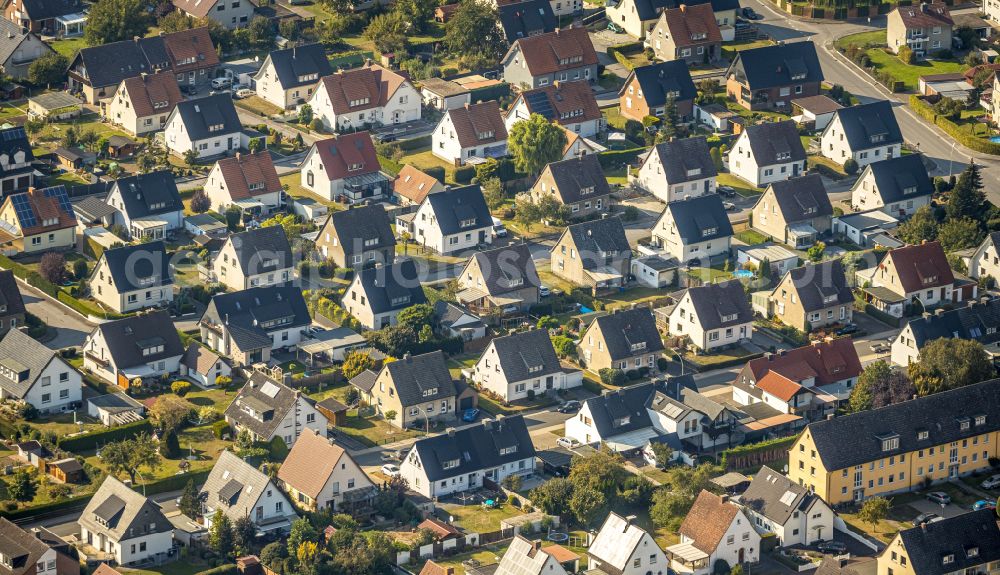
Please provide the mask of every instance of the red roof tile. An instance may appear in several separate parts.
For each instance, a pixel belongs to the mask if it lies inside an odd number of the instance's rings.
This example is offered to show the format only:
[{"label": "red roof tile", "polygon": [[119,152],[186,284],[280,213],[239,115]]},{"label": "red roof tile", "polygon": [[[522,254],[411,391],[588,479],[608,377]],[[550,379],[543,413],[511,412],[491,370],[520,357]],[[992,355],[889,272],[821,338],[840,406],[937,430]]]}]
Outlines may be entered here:
[{"label": "red roof tile", "polygon": [[457,137],[461,146],[465,148],[505,141],[507,137],[507,132],[497,101],[493,100],[474,104],[467,104],[463,107],[455,108],[448,111]]},{"label": "red roof tile", "polygon": [[954,283],[955,279],[944,251],[939,242],[934,241],[898,248],[890,251],[879,266],[893,266],[906,293],[911,293],[926,289],[950,285]]},{"label": "red roof tile", "polygon": [[168,72],[163,73],[147,74],[131,77],[123,81],[125,91],[130,102],[138,117],[150,116],[159,113],[167,116],[182,98],[178,85],[173,74]]},{"label": "red roof tile", "polygon": [[408,77],[386,69],[378,65],[371,65],[360,68],[336,73],[322,78],[322,87],[327,93],[335,113],[342,114],[385,106],[403,83],[408,82]]},{"label": "red roof tile", "polygon": [[222,159],[217,162],[223,179],[230,194],[231,199],[236,200],[247,199],[257,196],[282,191],[282,186],[269,152],[252,154],[243,154],[237,153],[235,157]]},{"label": "red roof tile", "polygon": [[532,108],[530,94],[545,94],[554,114],[552,119],[562,124],[578,123],[600,119],[602,115],[589,81],[583,80],[570,82],[556,82],[547,86],[525,91],[520,93],[508,112],[512,113],[519,100],[524,99],[528,104],[529,113],[535,113],[539,111]]},{"label": "red roof tile", "polygon": [[759,382],[772,370],[797,383],[814,377],[816,385],[825,385],[860,375],[862,368],[857,352],[850,337],[828,340],[752,360],[746,364],[755,380]]},{"label": "red roof tile", "polygon": [[319,141],[313,144],[319,155],[327,175],[330,181],[338,180],[343,178],[379,172],[381,168],[370,134],[366,131],[349,134],[345,134]]},{"label": "red roof tile", "polygon": [[562,70],[574,69],[598,64],[598,57],[586,28],[570,28],[519,39],[511,46],[510,51],[518,49],[527,66],[530,73],[534,76],[549,74]]},{"label": "red roof tile", "polygon": [[944,3],[927,3],[911,6],[900,6],[895,9],[899,14],[906,29],[912,28],[942,26],[953,26],[953,21],[949,12],[948,8]]},{"label": "red roof tile", "polygon": [[676,46],[685,47],[714,43],[721,43],[722,39],[720,30],[710,3],[696,5],[682,5],[677,8],[664,10],[657,25],[665,25],[673,39]]}]

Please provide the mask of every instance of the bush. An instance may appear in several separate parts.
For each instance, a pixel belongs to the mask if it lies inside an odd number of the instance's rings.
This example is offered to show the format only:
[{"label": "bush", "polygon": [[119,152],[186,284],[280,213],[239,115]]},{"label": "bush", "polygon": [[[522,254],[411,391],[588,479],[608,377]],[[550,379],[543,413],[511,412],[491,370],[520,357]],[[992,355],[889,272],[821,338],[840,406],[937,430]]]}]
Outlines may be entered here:
[{"label": "bush", "polygon": [[179,380],[171,383],[171,391],[175,394],[182,397],[190,391],[192,386],[190,382]]},{"label": "bush", "polygon": [[910,65],[914,63],[914,55],[913,50],[906,46],[901,46],[898,51],[898,58],[905,64]]},{"label": "bush", "polygon": [[665,373],[669,366],[669,360],[664,357],[659,357],[656,362],[658,370]]},{"label": "bush", "polygon": [[857,173],[859,166],[857,162],[854,158],[848,158],[845,162],[843,166],[844,171],[849,175],[853,175]]},{"label": "bush", "polygon": [[228,423],[224,420],[219,420],[212,424],[212,428],[213,434],[217,439],[223,439],[227,434],[231,436],[232,435],[232,431]]},{"label": "bush", "polygon": [[77,453],[84,451],[96,450],[98,446],[124,439],[129,439],[142,433],[151,434],[152,426],[148,419],[121,425],[111,428],[104,428],[71,437],[61,436],[58,441],[58,445],[62,450]]},{"label": "bush", "polygon": [[626,378],[631,381],[639,380],[641,376],[638,370],[630,369],[625,372]]},{"label": "bush", "polygon": [[456,169],[454,177],[456,182],[460,184],[469,184],[475,175],[475,166],[463,166]]},{"label": "bush", "polygon": [[601,380],[605,385],[619,387],[623,386],[626,381],[626,375],[622,370],[613,368],[603,368],[599,370],[598,374]]},{"label": "bush", "polygon": [[931,105],[918,95],[911,95],[909,101],[911,108],[920,116],[939,127],[952,138],[971,150],[992,155],[1000,155],[1000,144],[970,134],[952,121],[935,113]]},{"label": "bush", "polygon": [[440,166],[432,166],[422,170],[427,174],[434,178],[440,182],[445,181],[446,173],[444,168]]}]

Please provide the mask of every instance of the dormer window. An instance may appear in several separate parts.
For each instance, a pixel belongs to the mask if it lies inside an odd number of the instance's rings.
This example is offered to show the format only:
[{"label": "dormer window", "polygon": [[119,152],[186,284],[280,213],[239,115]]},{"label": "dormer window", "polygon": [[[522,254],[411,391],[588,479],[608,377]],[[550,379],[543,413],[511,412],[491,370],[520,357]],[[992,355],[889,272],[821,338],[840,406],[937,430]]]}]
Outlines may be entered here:
[{"label": "dormer window", "polygon": [[737,318],[737,314],[730,314],[726,315],[722,315],[722,321],[725,322],[735,321]]},{"label": "dormer window", "polygon": [[365,98],[353,100],[349,103],[350,107],[354,107],[363,105],[367,105],[370,101],[370,98],[366,97]]},{"label": "dormer window", "polygon": [[954,561],[954,554],[947,554],[942,557],[942,564],[945,565],[949,565],[953,563]]},{"label": "dormer window", "polygon": [[523,285],[523,278],[518,277],[520,278],[513,278],[509,279],[508,283],[510,287],[514,287],[518,286]]},{"label": "dormer window", "polygon": [[957,419],[959,424],[960,430],[965,431],[970,429],[971,423],[970,419],[966,417],[962,417]]},{"label": "dormer window", "polygon": [[904,196],[905,195],[909,195],[914,194],[918,191],[916,186],[910,186],[903,189]]},{"label": "dormer window", "polygon": [[376,246],[380,243],[378,238],[373,238],[371,239],[367,239],[363,242],[365,247],[371,247]]},{"label": "dormer window", "polygon": [[445,461],[441,464],[443,469],[450,469],[457,468],[460,463],[460,459],[455,459],[451,460]]},{"label": "dormer window", "polygon": [[630,422],[630,416],[625,416],[615,421],[615,425],[621,427],[619,426],[624,426],[629,424]]},{"label": "dormer window", "polygon": [[530,366],[528,369],[529,374],[532,373],[536,373],[542,371],[542,366],[540,365],[533,365],[535,366]]},{"label": "dormer window", "polygon": [[348,165],[348,170],[351,171],[356,171],[361,169],[365,166],[364,165],[363,163],[352,163]]},{"label": "dormer window", "polygon": [[717,228],[715,227],[709,227],[711,228],[706,228],[702,231],[702,235],[703,237],[707,237],[717,233]]},{"label": "dormer window", "polygon": [[975,558],[979,556],[979,551],[978,547],[970,547],[965,550],[967,558]]},{"label": "dormer window", "polygon": [[782,160],[786,160],[790,159],[791,155],[791,152],[780,152],[776,154],[776,160],[780,161]]},{"label": "dormer window", "polygon": [[871,143],[879,143],[884,141],[885,139],[885,134],[873,134],[870,139]]},{"label": "dormer window", "polygon": [[918,441],[928,439],[929,435],[929,432],[925,430],[922,430],[918,431],[917,436]]},{"label": "dormer window", "polygon": [[801,80],[806,78],[808,74],[804,71],[801,72],[797,72],[789,75],[792,80]]},{"label": "dormer window", "polygon": [[477,136],[479,140],[484,140],[494,138],[495,133],[492,129],[487,131],[478,132]]},{"label": "dormer window", "polygon": [[512,446],[510,446],[502,448],[499,450],[501,456],[516,453],[517,449],[516,445]]},{"label": "dormer window", "polygon": [[460,223],[460,227],[467,227],[472,226],[476,224],[476,220],[475,218],[471,218],[469,219],[461,220]]},{"label": "dormer window", "polygon": [[224,124],[214,124],[208,126],[208,130],[211,132],[217,132],[223,130],[224,126]]},{"label": "dormer window", "polygon": [[49,218],[43,220],[43,226],[50,226],[57,225],[59,222],[58,218]]},{"label": "dormer window", "polygon": [[984,415],[979,415],[975,416],[975,426],[980,426],[985,424],[986,422],[986,416]]},{"label": "dormer window", "polygon": [[300,75],[298,78],[300,82],[306,82],[313,81],[318,79],[318,73],[314,73],[310,74]]},{"label": "dormer window", "polygon": [[1,563],[9,568],[12,567],[13,562],[11,557],[5,553],[0,552],[0,563]]},{"label": "dormer window", "polygon": [[885,452],[891,451],[899,448],[899,435],[893,435],[891,436],[884,436],[880,438],[881,442],[881,450]]},{"label": "dormer window", "polygon": [[933,284],[933,283],[937,282],[938,276],[934,275],[936,276],[929,276],[925,278],[923,278],[922,283],[925,285]]},{"label": "dormer window", "polygon": [[586,195],[594,193],[596,187],[592,186],[587,186],[589,187],[584,187],[580,189],[580,194],[582,195]]},{"label": "dormer window", "polygon": [[631,351],[635,351],[644,350],[646,347],[646,342],[637,342],[639,343],[634,343],[630,345]]},{"label": "dormer window", "polygon": [[428,388],[430,389],[423,390],[422,395],[424,397],[430,397],[436,395],[438,392],[438,388]]},{"label": "dormer window", "polygon": [[402,296],[395,297],[391,299],[391,304],[394,306],[404,305],[410,303],[410,295]]},{"label": "dormer window", "polygon": [[145,356],[155,355],[164,351],[164,347],[161,343],[157,345],[147,346],[142,349],[142,355]]},{"label": "dormer window", "polygon": [[706,38],[707,34],[704,32],[696,32],[691,34],[691,39],[694,40],[702,40]]},{"label": "dormer window", "polygon": [[687,171],[687,175],[688,177],[692,177],[697,176],[701,174],[701,169],[702,168],[698,167],[696,168],[688,169]]},{"label": "dormer window", "polygon": [[259,183],[253,183],[249,185],[249,187],[250,191],[254,191],[259,190],[264,188],[264,184],[261,182],[257,182]]}]

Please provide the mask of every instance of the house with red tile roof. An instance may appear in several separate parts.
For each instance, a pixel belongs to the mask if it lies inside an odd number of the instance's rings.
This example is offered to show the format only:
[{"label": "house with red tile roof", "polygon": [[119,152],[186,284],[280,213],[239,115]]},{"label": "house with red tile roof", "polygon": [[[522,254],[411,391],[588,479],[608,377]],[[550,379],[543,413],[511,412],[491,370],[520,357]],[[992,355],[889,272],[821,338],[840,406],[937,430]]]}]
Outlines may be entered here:
[{"label": "house with red tile roof", "polygon": [[578,80],[586,80],[592,83],[597,81],[598,57],[586,28],[570,28],[518,39],[513,43],[501,61],[503,72],[503,79],[514,86],[529,89],[553,84],[557,81],[567,82]]},{"label": "house with red tile roof", "polygon": [[525,91],[517,95],[514,101],[503,117],[508,133],[516,122],[528,119],[532,114],[538,114],[572,132],[586,138],[594,137],[605,128],[604,120],[590,84],[586,81],[558,82],[553,84]]},{"label": "house with red tile roof", "polygon": [[105,114],[113,124],[119,126],[133,136],[140,136],[163,129],[170,113],[182,98],[178,84],[171,73],[164,73],[143,74],[127,78],[120,83],[114,95],[106,106]]},{"label": "house with red tile roof", "polygon": [[950,50],[952,46],[952,34],[954,23],[947,6],[942,2],[923,2],[908,6],[900,6],[890,12],[887,17],[887,43],[890,51],[897,54],[902,47],[909,47],[917,59],[921,59],[940,50]]},{"label": "house with red tile roof", "polygon": [[861,290],[866,300],[878,309],[896,317],[902,317],[907,311],[916,312],[950,303],[956,303],[975,298],[977,294],[977,287],[974,282],[956,278],[948,262],[947,257],[940,243],[924,241],[920,244],[906,246],[890,250],[875,268],[858,272],[858,278],[869,285]]},{"label": "house with red tile roof", "polygon": [[432,176],[411,165],[407,164],[403,166],[393,183],[393,193],[403,205],[419,205],[428,194],[444,191],[446,186]]},{"label": "house with red tile roof", "polygon": [[[817,341],[803,347],[776,352],[747,362],[733,382],[735,399],[743,405],[750,405],[764,400],[761,394],[765,391],[778,400],[787,402],[794,394],[802,392],[794,386],[814,391],[817,395],[828,395],[842,401],[848,397],[862,371],[862,366],[851,337]],[[764,380],[772,374],[781,378],[772,377],[764,384]]]},{"label": "house with red tile roof", "polygon": [[238,28],[248,26],[249,22],[253,17],[255,5],[248,0],[172,0],[174,6],[182,13],[196,19],[208,18],[217,22],[225,28],[232,30]]},{"label": "house with red tile roof", "polygon": [[666,61],[683,60],[690,64],[701,64],[713,61],[720,57],[722,40],[720,28],[717,23],[711,4],[690,5],[680,4],[677,8],[664,9],[645,42],[648,46],[652,47],[657,58]]},{"label": "house with red tile roof", "polygon": [[718,495],[702,490],[679,529],[680,542],[665,549],[672,571],[699,575],[706,575],[712,572],[717,561],[724,561],[728,566],[759,561],[761,539],[749,518],[740,507],[725,495]]},{"label": "house with red tile roof", "polygon": [[218,160],[208,175],[204,189],[211,203],[211,209],[221,214],[230,206],[238,207],[244,214],[265,215],[281,208],[283,204],[282,198],[283,188],[269,153],[242,154],[238,152],[235,156]]},{"label": "house with red tile roof", "polygon": [[497,158],[507,155],[507,141],[508,133],[497,101],[491,100],[448,110],[441,119],[435,128],[432,137],[432,154],[457,166],[464,165],[468,160],[476,158]]},{"label": "house with red tile roof", "polygon": [[12,250],[24,253],[38,253],[55,250],[68,250],[76,247],[75,227],[77,222],[65,187],[61,185],[47,188],[29,188],[28,191],[8,196],[0,207],[0,243],[6,251]]},{"label": "house with red tile roof", "polygon": [[316,142],[311,147],[301,165],[301,186],[329,200],[343,200],[350,203],[368,200],[377,201],[390,193],[390,181],[387,175],[383,173],[369,132],[365,131],[337,136]]},{"label": "house with red tile roof", "polygon": [[346,71],[340,71],[322,78],[309,102],[315,117],[321,120],[327,130],[339,132],[352,130],[364,127],[404,123],[421,119],[421,96],[407,76],[375,64]]}]

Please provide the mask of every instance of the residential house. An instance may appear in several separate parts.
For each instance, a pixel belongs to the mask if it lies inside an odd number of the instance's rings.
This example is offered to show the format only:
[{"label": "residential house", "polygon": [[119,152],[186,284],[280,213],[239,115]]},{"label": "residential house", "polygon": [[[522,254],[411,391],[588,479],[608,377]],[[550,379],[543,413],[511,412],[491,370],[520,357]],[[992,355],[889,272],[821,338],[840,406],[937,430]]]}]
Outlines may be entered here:
[{"label": "residential house", "polygon": [[34,158],[31,145],[23,127],[13,127],[0,130],[0,192],[4,197],[15,192],[25,191],[33,185],[35,170],[32,165]]},{"label": "residential house", "polygon": [[272,351],[296,347],[302,339],[302,332],[312,321],[300,288],[285,285],[281,286],[253,287],[232,293],[221,293],[213,296],[199,322],[202,341],[212,349],[230,358],[235,367],[270,361]]},{"label": "residential house", "polygon": [[1000,22],[1000,3],[996,0],[986,0],[981,7],[981,11],[986,17],[987,21]]},{"label": "residential house", "polygon": [[214,351],[199,343],[190,343],[181,362],[181,374],[203,387],[210,388],[215,386],[219,377],[232,377],[232,368],[227,360]]},{"label": "residential house", "polygon": [[617,217],[608,217],[570,225],[564,230],[550,252],[550,265],[552,273],[577,285],[589,287],[595,292],[604,289],[624,286],[631,269],[632,252],[621,219]]},{"label": "residential house", "polygon": [[325,416],[316,409],[314,400],[259,371],[255,371],[230,405],[225,409],[224,418],[238,433],[246,429],[254,440],[269,443],[279,437],[288,447],[292,447],[304,431],[310,430],[325,437],[328,422]]},{"label": "residential house", "polygon": [[730,172],[757,187],[799,176],[806,171],[806,153],[799,136],[796,124],[790,120],[774,122],[766,122],[745,127],[730,151],[728,161]]},{"label": "residential house", "polygon": [[602,446],[617,452],[634,452],[645,446],[650,440],[661,434],[655,426],[647,408],[655,391],[655,386],[650,382],[607,391],[598,396],[585,400],[578,413],[566,420],[564,426],[564,436],[586,445]]},{"label": "residential house", "polygon": [[667,568],[667,559],[659,545],[650,533],[633,523],[634,517],[623,517],[611,511],[587,550],[588,568],[598,570],[605,573],[615,573],[621,575],[643,575],[651,573],[665,573]]},{"label": "residential house", "polygon": [[728,258],[733,230],[721,197],[717,194],[711,193],[698,196],[689,196],[682,200],[668,203],[665,209],[651,230],[651,244],[661,252],[684,264],[695,262],[701,265],[709,265],[720,259]]},{"label": "residential house", "polygon": [[167,149],[180,156],[191,150],[197,152],[196,159],[204,159],[216,156],[232,154],[240,149],[242,128],[231,93],[218,93],[180,102],[174,108],[168,117],[164,130],[164,138]]},{"label": "residential house", "polygon": [[426,497],[440,497],[456,492],[472,490],[482,486],[485,479],[500,485],[506,477],[530,475],[535,471],[535,450],[522,415],[483,419],[477,424],[419,439],[413,445],[400,466],[400,476],[407,480],[410,489]]},{"label": "residential house", "polygon": [[[820,340],[799,348],[778,351],[747,362],[741,370],[734,382],[734,397],[739,396],[738,400],[741,405],[752,405],[762,400],[761,394],[756,391],[759,382],[772,373],[799,386],[813,390],[816,396],[831,396],[842,402],[848,398],[862,371],[861,362],[851,337]],[[787,388],[792,386],[781,380],[774,380]],[[824,398],[821,403],[829,403]]]},{"label": "residential house", "polygon": [[1000,408],[1000,379],[988,381],[913,399],[879,408],[810,423],[789,450],[789,479],[810,489],[830,505],[862,501],[868,498],[925,489],[928,482],[939,482],[991,469],[989,459],[997,457],[1000,438],[1000,418],[995,416]]},{"label": "residential house", "polygon": [[439,78],[429,78],[421,81],[421,98],[424,105],[442,112],[471,103],[471,93],[470,89],[453,81]]},{"label": "residential house", "polygon": [[259,70],[253,78],[257,95],[266,101],[284,110],[309,102],[321,79],[333,73],[323,45],[318,43],[314,43],[277,50],[270,52]]},{"label": "residential house", "polygon": [[1000,324],[1000,299],[983,297],[981,301],[970,300],[967,305],[948,310],[937,308],[934,313],[926,312],[908,322],[894,340],[891,347],[891,360],[894,364],[905,367],[918,360],[920,350],[931,341],[941,338],[952,338],[974,340],[986,346],[991,346],[1000,340],[997,330]]},{"label": "residential house", "polygon": [[315,142],[310,148],[301,164],[301,186],[327,199],[352,203],[367,201],[378,201],[391,193],[389,177],[383,173],[369,132],[363,131],[333,137]]},{"label": "residential house", "polygon": [[40,526],[23,528],[4,518],[0,518],[0,538],[3,542],[3,558],[0,562],[4,571],[10,575],[79,575],[80,571],[79,561],[70,555],[70,545],[47,528]]},{"label": "residential house", "polygon": [[295,508],[270,477],[229,450],[222,450],[200,491],[200,498],[203,506],[205,527],[210,529],[220,511],[231,523],[246,516],[253,524],[257,535],[289,533],[293,520],[298,518]]},{"label": "residential house", "polygon": [[170,267],[170,257],[163,241],[154,241],[141,244],[125,246],[103,250],[92,272],[89,280],[91,292],[95,299],[118,313],[128,313],[151,307],[165,307],[170,305],[174,300],[173,277]]},{"label": "residential house", "polygon": [[396,244],[388,214],[381,204],[372,205],[352,205],[346,210],[335,211],[330,213],[315,242],[317,249],[324,259],[329,259],[339,268],[348,268],[359,269],[376,265],[391,265],[395,258],[395,248]]},{"label": "residential house", "polygon": [[414,214],[412,238],[415,243],[428,247],[441,254],[445,255],[480,246],[491,244],[493,239],[493,225],[492,216],[478,184],[451,188],[446,193],[430,194],[426,196]]},{"label": "residential house", "polygon": [[558,204],[568,207],[571,218],[588,218],[610,209],[612,192],[602,168],[599,158],[596,154],[586,154],[581,156],[555,162],[546,165],[530,190],[533,200],[538,203],[545,197],[552,197]]},{"label": "residential house", "polygon": [[195,0],[171,0],[178,11],[196,20],[205,19],[213,20],[228,30],[249,26],[249,21],[253,18],[255,5],[248,0],[209,0],[205,1]]},{"label": "residential house", "polygon": [[831,228],[833,209],[821,178],[819,174],[807,174],[792,179],[773,182],[758,199],[752,209],[752,228],[776,241],[797,249],[806,249],[816,243],[819,238],[828,234]]},{"label": "residential house", "polygon": [[717,60],[721,55],[722,36],[710,3],[694,5],[681,4],[675,8],[669,8],[662,11],[656,24],[650,31],[645,43],[652,48],[657,58],[666,61],[682,60],[689,64],[703,64]]},{"label": "residential house", "polygon": [[[507,43],[511,44],[519,39],[546,33],[552,32],[558,27],[559,23],[549,0],[524,0],[515,2],[503,1],[495,2],[498,15],[499,27]],[[556,0],[560,2],[565,1],[566,7],[570,7],[575,0]]]},{"label": "residential house", "polygon": [[712,573],[717,562],[724,562],[728,565],[742,565],[746,563],[757,563],[760,557],[761,538],[742,509],[726,495],[716,495],[703,489],[694,502],[679,530],[680,542],[667,548],[666,552],[673,571],[704,575]]},{"label": "residential house", "polygon": [[908,47],[915,58],[919,60],[939,51],[952,49],[952,36],[954,22],[947,6],[942,2],[922,2],[918,5],[900,6],[892,10],[887,17],[887,43],[890,51],[898,55],[901,48]]},{"label": "residential house", "polygon": [[725,73],[727,96],[733,98],[740,106],[749,110],[777,109],[781,110],[790,109],[791,100],[818,95],[824,78],[814,43],[810,41],[784,43],[739,51]]},{"label": "residential house", "polygon": [[20,400],[37,409],[39,413],[56,413],[73,410],[82,401],[82,378],[79,372],[66,362],[60,354],[17,329],[9,329],[0,341],[0,399]]},{"label": "residential house", "polygon": [[568,82],[557,81],[551,84],[518,93],[505,115],[505,124],[508,134],[517,122],[529,119],[531,115],[538,114],[574,133],[586,138],[593,138],[605,129],[605,122],[591,86],[588,82],[580,80]]},{"label": "residential house", "polygon": [[[493,575],[567,575],[567,572],[554,551],[541,546],[541,541],[532,541],[519,534],[514,537],[500,561]],[[543,0],[547,4],[549,0]]]},{"label": "residential house", "polygon": [[27,191],[8,195],[0,207],[0,242],[21,253],[34,254],[56,250],[70,250],[76,247],[76,217],[64,186],[59,185],[47,188],[31,188]]},{"label": "residential house", "polygon": [[697,391],[697,387],[691,375],[669,377],[664,383],[657,382],[656,388],[651,398],[646,404],[653,426],[662,434],[675,437],[683,446],[678,451],[676,458],[691,464],[695,461],[685,459],[684,451],[697,453],[703,450],[712,450],[721,446],[727,447],[742,442],[745,436],[738,422],[740,416],[733,409]]},{"label": "residential house", "polygon": [[475,252],[456,279],[462,289],[455,295],[458,302],[469,306],[470,310],[484,314],[510,306],[515,306],[522,311],[526,311],[540,300],[539,290],[541,283],[527,244],[519,243],[500,248]]},{"label": "residential house", "polygon": [[996,232],[991,232],[982,242],[968,260],[968,276],[977,280],[988,277],[995,280],[1000,277],[1000,233]]},{"label": "residential house", "polygon": [[658,288],[666,288],[676,283],[679,264],[674,258],[666,258],[655,254],[638,257],[632,260],[632,274],[638,283],[647,287]]},{"label": "residential house", "polygon": [[105,200],[106,203],[116,210],[112,223],[121,225],[130,238],[137,240],[146,238],[160,240],[167,238],[171,231],[182,228],[184,208],[173,173],[167,169],[124,177],[115,180]]},{"label": "residential house", "polygon": [[889,101],[881,100],[865,104],[860,104],[838,110],[833,119],[821,135],[821,154],[842,166],[849,159],[854,159],[858,166],[862,167],[886,159],[892,159],[901,155],[903,137]]},{"label": "residential house", "polygon": [[768,297],[771,316],[783,324],[807,333],[819,328],[850,323],[853,317],[854,296],[845,276],[842,263],[838,258],[817,264],[808,263],[804,266],[792,269],[785,274]]},{"label": "residential house", "polygon": [[401,310],[427,302],[414,261],[409,258],[387,265],[364,268],[355,273],[342,299],[343,308],[365,328],[375,330],[396,324],[396,317]]},{"label": "residential house", "polygon": [[306,511],[328,510],[339,513],[357,511],[368,505],[378,490],[361,467],[345,449],[327,439],[325,434],[306,429],[300,436],[278,471],[278,481],[296,506]]},{"label": "residential house", "polygon": [[582,379],[578,371],[564,370],[556,354],[547,330],[533,329],[492,339],[472,369],[472,378],[480,388],[492,392],[506,402],[548,394],[582,385]]},{"label": "residential house", "polygon": [[[35,33],[5,19],[0,19],[0,68],[5,76],[8,76],[15,80],[24,80],[28,78],[28,70],[32,62],[46,55],[55,53],[53,49],[47,44]],[[36,4],[30,0],[30,4]]]},{"label": "residential house", "polygon": [[[367,401],[375,408],[376,412],[386,417],[392,425],[404,430],[413,426],[427,426],[431,420],[448,422],[456,420],[458,412],[475,406],[475,392],[465,393],[469,389],[463,383],[454,381],[445,362],[445,355],[439,350],[416,356],[407,355],[399,360],[387,363],[379,370]],[[472,398],[461,406],[463,396]],[[395,418],[388,419],[389,412],[395,412]]]},{"label": "residential house", "polygon": [[735,345],[752,337],[754,315],[740,282],[736,281],[711,283],[689,288],[679,297],[678,302],[669,315],[668,330],[671,336],[687,337],[693,346],[704,352]]},{"label": "residential house", "polygon": [[762,272],[765,265],[770,265],[772,277],[780,277],[790,270],[798,266],[799,257],[797,253],[786,248],[772,243],[765,243],[752,246],[737,246],[736,262],[745,268]]},{"label": "residential house", "polygon": [[293,280],[294,257],[284,228],[279,225],[251,229],[230,235],[218,252],[212,255],[211,264],[212,279],[237,292],[256,287],[281,285]]},{"label": "residential house", "polygon": [[796,99],[792,101],[793,109],[793,117],[798,117],[797,121],[811,126],[812,130],[823,131],[833,118],[836,112],[844,107],[841,104],[828,96],[824,95],[817,95],[808,97]]},{"label": "residential house", "polygon": [[607,6],[608,20],[620,27],[629,35],[639,40],[643,40],[652,29],[664,10],[678,8],[682,3],[690,6],[710,3],[714,12],[716,23],[722,31],[724,40],[732,41],[735,33],[734,26],[737,20],[738,1],[732,0],[696,0],[688,2],[682,2],[678,0],[617,0]]},{"label": "residential house", "polygon": [[440,299],[434,306],[435,318],[440,330],[448,337],[460,337],[464,341],[471,341],[483,338],[487,335],[486,325],[482,319],[463,307]]},{"label": "residential house", "polygon": [[700,136],[666,141],[655,145],[640,163],[637,176],[629,178],[632,182],[665,203],[669,203],[716,192],[716,184],[717,170],[705,138]]},{"label": "residential house", "polygon": [[436,126],[432,135],[432,151],[434,155],[457,166],[463,165],[469,160],[475,158],[499,158],[507,155],[507,139],[508,135],[498,103],[494,100],[448,109]]},{"label": "residential house", "polygon": [[960,514],[899,531],[877,557],[877,574],[882,574],[894,570],[915,575],[960,571],[968,573],[991,573],[995,571],[1000,560],[1000,534],[993,509],[982,509],[977,511]]},{"label": "residential house", "polygon": [[135,76],[160,72],[173,75],[179,84],[199,89],[206,89],[220,63],[220,59],[206,27],[191,29],[82,48],[71,61],[68,71],[70,92],[79,93],[87,103],[96,104],[113,96],[123,80]]},{"label": "residential house", "polygon": [[210,201],[213,210],[222,215],[229,207],[237,207],[242,213],[244,218],[266,216],[284,207],[284,191],[269,152],[242,154],[238,152],[234,157],[220,159],[213,166],[204,184],[204,190]]},{"label": "residential house", "polygon": [[664,117],[667,104],[671,100],[680,119],[687,120],[693,116],[693,107],[697,92],[686,62],[682,60],[673,60],[664,62],[640,66],[632,69],[619,92],[619,104],[621,116],[641,122],[646,116]]},{"label": "residential house", "polygon": [[112,475],[108,475],[91,498],[77,520],[80,530],[79,540],[84,546],[82,550],[84,554],[95,554],[101,557],[107,557],[120,565],[127,565],[165,561],[173,550],[173,526],[164,514],[159,504],[135,491]]},{"label": "residential house", "polygon": [[9,270],[0,270],[0,338],[10,330],[25,324],[25,315],[26,311],[23,299],[13,272]]},{"label": "residential house", "polygon": [[567,82],[577,80],[586,80],[592,83],[597,81],[598,58],[587,29],[581,28],[558,29],[552,32],[519,39],[513,43],[501,61],[504,81],[514,86],[528,89],[552,84],[557,81]]},{"label": "residential house", "polygon": [[446,186],[432,176],[411,165],[407,164],[403,166],[392,185],[394,196],[405,206],[419,205],[428,194],[446,191]]},{"label": "residential house", "polygon": [[105,427],[112,427],[142,420],[146,414],[145,405],[134,399],[126,393],[110,393],[86,399],[86,412],[88,416],[100,421]]},{"label": "residential house", "polygon": [[[928,309],[947,303],[955,303],[965,299],[966,290],[960,288],[948,262],[947,257],[940,242],[925,242],[920,244],[902,247],[888,251],[876,268],[862,275],[869,286],[862,289],[865,299],[881,310],[896,317],[902,317],[910,306],[919,305],[919,309]],[[975,297],[975,288],[971,295]]]},{"label": "residential house", "polygon": [[99,324],[87,337],[83,346],[84,369],[126,390],[134,379],[153,379],[179,372],[180,361],[184,353],[184,349],[170,316],[166,311],[157,310]]},{"label": "residential house", "polygon": [[23,29],[27,30],[33,33],[55,36],[64,30],[60,22],[68,17],[79,15],[86,11],[86,5],[78,0],[5,0],[2,5],[4,19]]},{"label": "residential house", "polygon": [[851,204],[855,210],[870,210],[877,209],[893,217],[902,218],[913,215],[919,208],[930,204],[935,189],[923,160],[923,154],[908,154],[886,159],[866,165],[851,190]]},{"label": "residential house", "polygon": [[133,136],[141,136],[164,129],[168,117],[174,108],[182,99],[179,87],[173,75],[166,72],[143,73],[125,78],[119,84],[117,89],[105,105],[105,114],[112,124],[118,126]]},{"label": "residential house", "polygon": [[320,119],[327,130],[339,132],[384,125],[399,124],[419,120],[421,116],[421,96],[406,76],[375,64],[370,64],[362,67],[323,76],[315,92],[309,100],[315,118]]},{"label": "residential house", "polygon": [[664,347],[651,312],[649,308],[637,307],[629,309],[616,309],[612,313],[596,318],[583,332],[578,347],[579,355],[588,370],[595,373],[604,368],[611,368],[623,370],[642,370],[653,371],[657,369],[657,361]]},{"label": "residential house", "polygon": [[739,498],[738,502],[761,536],[774,533],[780,546],[808,545],[831,538],[834,534],[835,513],[825,501],[802,485],[793,482],[784,475],[764,465],[754,477],[749,486]]},{"label": "residential house", "polygon": [[[834,236],[841,237],[860,247],[865,247],[891,249],[901,247],[906,244],[892,235],[892,231],[899,227],[899,220],[877,208],[869,210],[844,214],[832,217],[832,232]],[[888,162],[884,161],[876,164],[870,164],[869,167]]]}]

